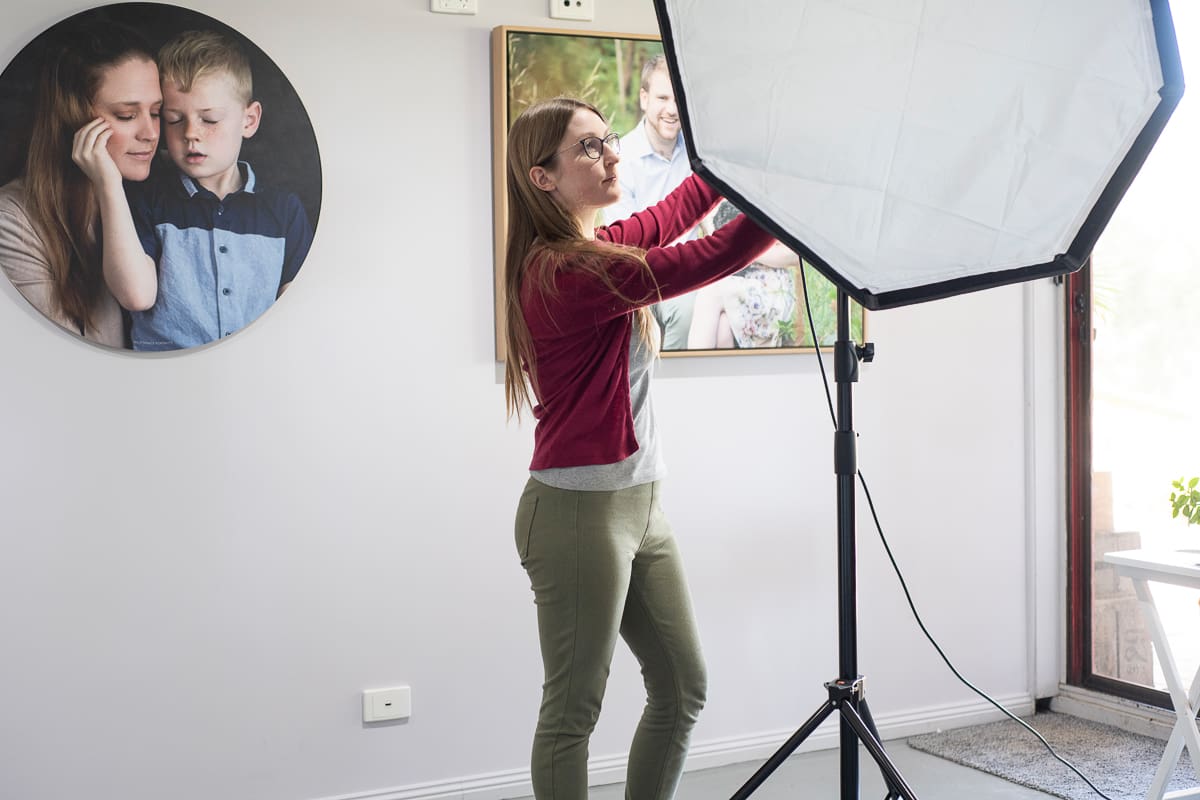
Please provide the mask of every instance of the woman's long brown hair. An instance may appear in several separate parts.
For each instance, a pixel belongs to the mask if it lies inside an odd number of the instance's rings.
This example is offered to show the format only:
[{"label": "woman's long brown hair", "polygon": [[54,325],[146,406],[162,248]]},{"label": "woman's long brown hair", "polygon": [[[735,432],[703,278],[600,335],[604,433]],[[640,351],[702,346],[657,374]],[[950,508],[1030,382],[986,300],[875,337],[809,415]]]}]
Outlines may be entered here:
[{"label": "woman's long brown hair", "polygon": [[26,212],[42,238],[53,283],[55,304],[84,334],[92,325],[92,311],[105,288],[97,235],[98,207],[89,178],[71,161],[72,141],[76,131],[96,116],[91,106],[106,71],[133,59],[155,60],[147,45],[136,32],[118,25],[97,25],[70,31],[49,50],[38,83],[33,125],[24,178]]},{"label": "woman's long brown hair", "polygon": [[[628,298],[618,290],[608,269],[613,259],[624,259],[650,272],[642,250],[585,239],[577,220],[530,180],[530,171],[535,165],[552,166],[562,139],[574,114],[580,109],[588,109],[604,121],[603,115],[592,105],[571,98],[556,98],[530,107],[515,120],[509,132],[507,170],[508,214],[507,249],[505,260],[505,331],[506,335],[505,394],[508,416],[518,415],[524,406],[532,407],[539,394],[536,357],[531,336],[522,310],[521,297],[526,280],[536,281],[532,288],[541,294],[553,294],[557,274],[565,269],[578,270],[596,277],[622,300],[630,305],[645,304],[653,298]],[[648,347],[653,340],[655,322],[647,306],[636,311],[637,334]],[[528,270],[534,259],[539,262],[538,270]]]}]

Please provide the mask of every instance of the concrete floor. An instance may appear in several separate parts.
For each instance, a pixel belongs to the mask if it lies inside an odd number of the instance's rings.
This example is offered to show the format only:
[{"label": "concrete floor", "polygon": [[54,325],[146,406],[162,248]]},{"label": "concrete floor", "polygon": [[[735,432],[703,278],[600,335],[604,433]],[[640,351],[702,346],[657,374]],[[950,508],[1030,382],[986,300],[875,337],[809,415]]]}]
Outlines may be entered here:
[{"label": "concrete floor", "polygon": [[[1054,796],[1023,787],[1000,778],[910,748],[900,740],[885,743],[889,757],[919,800],[1044,800]],[[753,793],[754,800],[841,800],[839,769],[840,755],[836,749],[794,755]],[[731,796],[755,773],[762,763],[749,763],[686,773],[676,794],[677,800],[722,800]],[[861,750],[859,796],[865,800],[884,800],[884,785],[878,769],[868,754]],[[594,788],[588,800],[623,800],[623,784],[613,784]]]}]

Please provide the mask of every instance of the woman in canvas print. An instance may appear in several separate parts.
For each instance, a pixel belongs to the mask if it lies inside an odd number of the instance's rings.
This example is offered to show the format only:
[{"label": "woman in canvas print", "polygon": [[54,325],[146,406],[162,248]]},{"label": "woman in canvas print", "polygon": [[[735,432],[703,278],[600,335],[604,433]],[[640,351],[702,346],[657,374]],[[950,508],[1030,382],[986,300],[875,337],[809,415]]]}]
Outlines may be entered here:
[{"label": "woman in canvas print", "polygon": [[89,179],[74,161],[95,148],[105,148],[126,182],[147,179],[159,137],[160,85],[152,50],[136,32],[115,23],[66,26],[49,47],[37,84],[32,131],[23,176],[0,187],[0,268],[33,306],[61,326],[93,342],[119,348],[127,343],[122,311],[106,287],[101,267],[101,206]]}]

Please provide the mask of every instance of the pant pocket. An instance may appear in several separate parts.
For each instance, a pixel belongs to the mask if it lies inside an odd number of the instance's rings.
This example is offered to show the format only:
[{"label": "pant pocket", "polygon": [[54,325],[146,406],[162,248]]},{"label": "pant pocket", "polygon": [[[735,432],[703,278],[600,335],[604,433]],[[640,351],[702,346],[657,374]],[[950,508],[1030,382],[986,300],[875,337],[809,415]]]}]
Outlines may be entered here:
[{"label": "pant pocket", "polygon": [[517,511],[515,523],[515,542],[520,561],[524,564],[528,558],[531,541],[540,498],[527,496],[521,499]]}]

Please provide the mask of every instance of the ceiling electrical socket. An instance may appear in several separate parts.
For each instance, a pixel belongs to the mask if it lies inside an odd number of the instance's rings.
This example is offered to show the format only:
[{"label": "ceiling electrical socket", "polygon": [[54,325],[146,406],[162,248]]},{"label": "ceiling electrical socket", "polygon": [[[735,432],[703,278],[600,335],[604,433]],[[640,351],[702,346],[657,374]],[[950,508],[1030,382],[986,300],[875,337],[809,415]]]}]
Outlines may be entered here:
[{"label": "ceiling electrical socket", "polygon": [[549,0],[550,17],[557,19],[593,21],[595,13],[595,0]]},{"label": "ceiling electrical socket", "polygon": [[430,10],[436,13],[459,14],[464,14],[473,15],[478,13],[478,0],[430,0]]},{"label": "ceiling electrical socket", "polygon": [[386,689],[368,690],[363,691],[363,722],[378,722],[382,721],[407,718],[411,716],[411,688],[407,686]]}]

